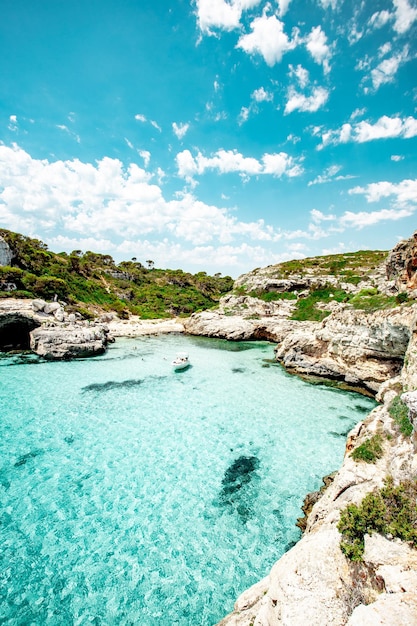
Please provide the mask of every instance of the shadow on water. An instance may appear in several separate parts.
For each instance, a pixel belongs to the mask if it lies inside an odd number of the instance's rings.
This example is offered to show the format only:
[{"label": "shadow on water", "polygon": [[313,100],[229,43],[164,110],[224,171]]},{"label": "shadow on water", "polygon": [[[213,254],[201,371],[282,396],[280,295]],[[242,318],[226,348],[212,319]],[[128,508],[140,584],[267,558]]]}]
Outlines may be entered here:
[{"label": "shadow on water", "polygon": [[144,384],[147,380],[152,379],[153,381],[158,380],[163,380],[167,378],[166,376],[151,376],[147,379],[130,379],[122,381],[108,381],[104,383],[93,383],[82,388],[82,393],[91,392],[105,392],[117,389],[132,389]]},{"label": "shadow on water", "polygon": [[29,452],[25,454],[20,456],[16,462],[14,463],[14,467],[18,467],[26,464],[28,460],[35,458],[40,455],[44,454],[44,450],[40,449],[36,449],[34,450]]},{"label": "shadow on water", "polygon": [[119,381],[108,381],[104,383],[94,383],[86,386],[82,388],[82,392],[91,392],[89,391],[98,392],[104,392],[116,389],[122,388],[127,389],[136,387],[142,384],[144,380],[138,379],[129,379],[131,380]]},{"label": "shadow on water", "polygon": [[219,507],[228,509],[230,513],[236,512],[244,524],[252,516],[252,504],[256,496],[256,482],[260,480],[256,472],[260,464],[259,459],[255,456],[240,456],[232,462],[230,466],[226,469],[222,482],[222,488],[219,495],[218,504]]}]

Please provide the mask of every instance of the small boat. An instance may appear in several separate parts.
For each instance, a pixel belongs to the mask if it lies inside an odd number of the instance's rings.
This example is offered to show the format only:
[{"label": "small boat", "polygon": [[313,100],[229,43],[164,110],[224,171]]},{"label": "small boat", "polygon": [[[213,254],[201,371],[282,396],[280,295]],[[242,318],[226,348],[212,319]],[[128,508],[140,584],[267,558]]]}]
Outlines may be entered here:
[{"label": "small boat", "polygon": [[173,369],[176,371],[183,370],[187,368],[190,364],[188,354],[184,353],[178,353],[176,357],[172,362]]}]

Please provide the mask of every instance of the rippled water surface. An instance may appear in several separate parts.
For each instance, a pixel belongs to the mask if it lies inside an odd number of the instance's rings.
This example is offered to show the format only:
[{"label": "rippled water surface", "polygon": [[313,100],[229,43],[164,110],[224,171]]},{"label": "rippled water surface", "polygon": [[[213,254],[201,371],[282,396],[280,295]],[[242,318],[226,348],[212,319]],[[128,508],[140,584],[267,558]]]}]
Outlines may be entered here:
[{"label": "rippled water surface", "polygon": [[[0,498],[0,623],[11,625],[68,625],[212,626],[231,610],[238,594],[267,574],[272,564],[300,537],[295,525],[305,493],[321,486],[321,477],[338,468],[343,457],[346,432],[375,405],[371,399],[325,387],[309,385],[287,374],[273,361],[273,346],[266,343],[237,343],[172,335],[116,341],[103,357],[79,361],[50,363],[33,358],[5,357],[0,360]],[[185,372],[172,372],[170,362],[177,351],[188,351],[192,364]]]}]

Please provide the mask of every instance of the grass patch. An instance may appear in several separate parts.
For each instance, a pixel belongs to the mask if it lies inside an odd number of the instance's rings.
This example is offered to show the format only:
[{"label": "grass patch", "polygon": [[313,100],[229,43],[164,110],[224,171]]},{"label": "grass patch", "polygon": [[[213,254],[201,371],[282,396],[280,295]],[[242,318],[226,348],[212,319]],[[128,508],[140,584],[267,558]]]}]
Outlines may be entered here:
[{"label": "grass patch", "polygon": [[377,434],[365,440],[362,444],[355,448],[351,454],[351,456],[356,462],[362,461],[368,463],[376,463],[377,460],[382,457],[383,453],[382,444],[382,436],[379,434]]},{"label": "grass patch", "polygon": [[399,427],[401,434],[407,437],[410,437],[413,431],[413,426],[409,418],[409,413],[407,405],[402,401],[400,396],[398,394],[392,401],[389,408],[389,412],[391,416]]},{"label": "grass patch", "polygon": [[301,321],[321,321],[330,314],[330,311],[317,308],[317,304],[320,302],[325,304],[333,301],[342,302],[347,301],[349,297],[345,291],[331,286],[327,286],[322,288],[311,291],[309,295],[298,300],[296,308],[291,317],[291,319]]},{"label": "grass patch", "polygon": [[359,506],[352,504],[348,505],[342,512],[337,528],[342,535],[340,546],[343,553],[352,561],[359,561],[363,559],[364,545],[364,535],[376,532],[394,537],[410,543],[413,547],[417,547],[417,480],[411,480],[405,481],[394,487],[392,478],[388,478],[383,488],[367,495]]}]

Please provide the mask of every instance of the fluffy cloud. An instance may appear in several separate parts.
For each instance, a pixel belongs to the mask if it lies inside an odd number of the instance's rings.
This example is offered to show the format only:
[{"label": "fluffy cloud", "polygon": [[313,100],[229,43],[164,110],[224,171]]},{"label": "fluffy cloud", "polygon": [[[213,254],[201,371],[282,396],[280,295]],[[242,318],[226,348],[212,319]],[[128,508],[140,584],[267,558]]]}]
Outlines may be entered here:
[{"label": "fluffy cloud", "polygon": [[417,21],[417,9],[410,6],[408,0],[393,0],[393,4],[395,9],[395,16],[394,29],[397,33],[402,34],[408,31],[411,27],[414,22]]},{"label": "fluffy cloud", "polygon": [[206,34],[211,35],[213,28],[229,31],[239,27],[242,12],[254,7],[260,3],[260,0],[231,0],[231,3],[224,0],[196,0],[196,12],[198,24],[201,31]]},{"label": "fluffy cloud", "polygon": [[18,130],[18,126],[17,117],[16,115],[11,115],[10,114],[9,119],[8,129],[14,132]]},{"label": "fluffy cloud", "polygon": [[[0,221],[6,227],[26,234],[38,236],[60,249],[95,249],[117,254],[128,249],[130,240],[133,255],[144,246],[157,251],[160,245],[166,252],[168,265],[178,261],[179,256],[167,257],[177,246],[183,249],[193,246],[208,246],[215,250],[219,246],[230,246],[229,251],[235,248],[236,252],[249,242],[275,242],[282,236],[262,220],[247,222],[241,221],[226,209],[204,203],[189,193],[180,194],[176,199],[166,200],[159,186],[152,182],[152,175],[133,163],[126,168],[119,160],[106,157],[94,164],[77,160],[52,162],[34,159],[18,146],[8,147],[0,144]],[[279,176],[284,171],[288,174],[289,163],[287,155],[265,155],[263,163],[240,156],[237,161],[234,153],[223,153],[197,164],[200,168],[213,167],[228,171],[267,171]],[[191,156],[189,166],[192,170],[196,163]],[[258,243],[253,249],[256,255]],[[155,254],[149,258],[158,258]]]},{"label": "fluffy cloud", "polygon": [[259,102],[268,101],[272,101],[273,97],[273,93],[266,91],[263,87],[259,87],[261,88],[255,90],[251,95],[251,97],[254,101]]},{"label": "fluffy cloud", "polygon": [[373,226],[382,221],[396,221],[412,215],[414,211],[411,209],[403,209],[399,210],[393,209],[382,209],[384,210],[369,212],[361,212],[355,213],[348,211],[341,217],[340,222],[342,226],[349,227],[354,227],[360,229],[370,226]]},{"label": "fluffy cloud", "polygon": [[361,121],[354,125],[347,123],[343,125],[340,129],[333,131],[326,131],[322,133],[322,144],[320,144],[319,149],[331,144],[335,145],[350,142],[362,143],[379,139],[396,138],[411,138],[417,136],[417,119],[410,116],[406,118],[382,116],[374,125],[366,121]]},{"label": "fluffy cloud", "polygon": [[402,51],[388,59],[384,59],[376,68],[371,71],[372,84],[375,91],[383,84],[392,82],[400,66],[409,60],[409,51],[407,45]]},{"label": "fluffy cloud", "polygon": [[392,19],[392,14],[388,11],[387,10],[383,10],[375,13],[372,15],[369,21],[369,26],[372,28],[381,28]]},{"label": "fluffy cloud", "polygon": [[307,112],[315,112],[323,106],[327,101],[329,94],[327,90],[321,87],[315,87],[311,95],[309,96],[299,93],[291,87],[288,94],[288,100],[285,107],[284,113],[288,114],[296,110]]},{"label": "fluffy cloud", "polygon": [[295,43],[290,41],[288,37],[284,32],[284,24],[274,15],[268,17],[264,15],[253,20],[250,26],[253,32],[241,36],[237,44],[237,48],[240,48],[249,54],[260,54],[268,65],[272,66],[281,61],[283,54],[295,47]]},{"label": "fluffy cloud", "polygon": [[364,195],[369,203],[380,201],[382,198],[393,197],[396,205],[400,207],[412,205],[416,205],[417,209],[417,179],[407,179],[398,183],[394,183],[383,181],[376,183],[372,183],[365,187],[355,187],[348,192],[351,194],[359,194]]},{"label": "fluffy cloud", "polygon": [[309,83],[309,72],[299,64],[295,69],[292,65],[289,65],[289,72],[290,78],[295,78],[302,89],[304,89]]},{"label": "fluffy cloud", "polygon": [[188,131],[189,127],[189,123],[183,123],[177,124],[175,121],[172,125],[173,131],[179,140],[183,139],[183,138]]},{"label": "fluffy cloud", "polygon": [[188,149],[183,151],[176,156],[179,177],[190,179],[197,175],[203,174],[208,170],[217,170],[219,174],[238,173],[243,176],[248,177],[256,175],[267,174],[279,177],[286,175],[291,177],[300,175],[303,171],[300,162],[291,157],[286,153],[264,154],[261,161],[251,157],[245,157],[236,151],[230,150],[228,151],[220,150],[211,157],[205,157],[199,152],[195,158]]},{"label": "fluffy cloud", "polygon": [[327,73],[330,71],[330,67],[329,63],[331,56],[331,51],[327,43],[327,37],[319,25],[318,27],[314,27],[306,39],[306,45],[307,49],[316,63],[323,65],[324,72]]}]

